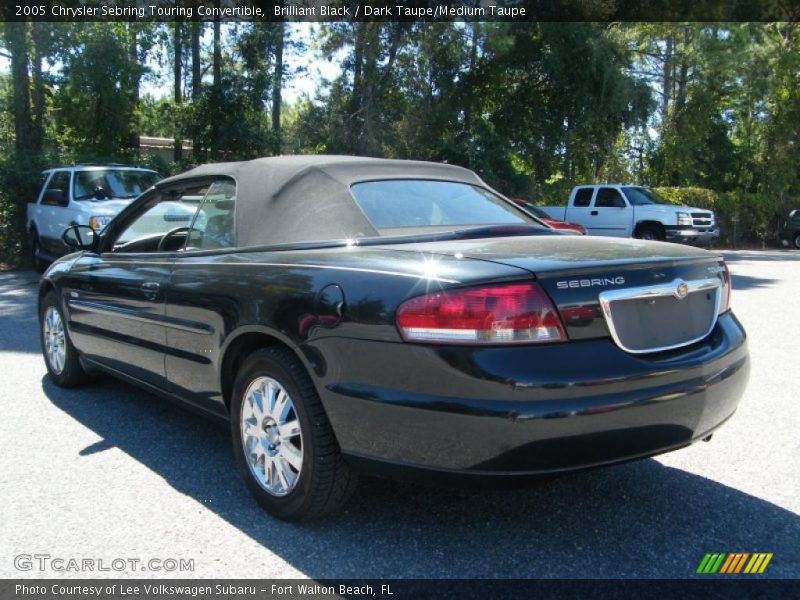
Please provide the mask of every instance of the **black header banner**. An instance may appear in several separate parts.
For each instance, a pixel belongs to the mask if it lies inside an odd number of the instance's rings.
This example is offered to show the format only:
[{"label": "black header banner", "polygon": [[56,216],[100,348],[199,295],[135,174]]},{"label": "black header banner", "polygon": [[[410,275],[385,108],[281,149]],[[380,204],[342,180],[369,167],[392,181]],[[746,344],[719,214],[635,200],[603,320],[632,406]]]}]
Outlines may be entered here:
[{"label": "black header banner", "polygon": [[460,21],[551,22],[609,21],[696,22],[795,21],[800,18],[800,0],[472,0],[450,1],[400,0],[62,0],[19,1],[10,0],[0,5],[0,18],[5,21],[56,21],[67,22],[98,21],[157,22],[180,21],[318,21],[386,21],[427,22]]}]

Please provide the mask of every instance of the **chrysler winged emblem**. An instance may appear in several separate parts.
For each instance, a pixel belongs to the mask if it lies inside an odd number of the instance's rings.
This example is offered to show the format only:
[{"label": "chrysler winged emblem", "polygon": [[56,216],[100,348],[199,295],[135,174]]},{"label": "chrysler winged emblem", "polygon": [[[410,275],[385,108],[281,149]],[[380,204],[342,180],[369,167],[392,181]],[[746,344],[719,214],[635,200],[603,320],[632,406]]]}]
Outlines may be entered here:
[{"label": "chrysler winged emblem", "polygon": [[689,290],[688,286],[685,282],[681,281],[677,286],[675,292],[676,297],[681,300],[685,298],[688,294]]}]

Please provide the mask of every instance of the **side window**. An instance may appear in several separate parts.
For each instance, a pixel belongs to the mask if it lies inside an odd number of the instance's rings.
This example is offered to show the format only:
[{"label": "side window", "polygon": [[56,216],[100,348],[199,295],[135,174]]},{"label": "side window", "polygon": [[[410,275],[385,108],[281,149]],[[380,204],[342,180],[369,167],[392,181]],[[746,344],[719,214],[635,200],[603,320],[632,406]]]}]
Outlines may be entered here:
[{"label": "side window", "polygon": [[590,206],[592,196],[593,192],[593,188],[581,188],[577,190],[574,200],[573,206],[578,207],[586,207]]},{"label": "side window", "polygon": [[236,246],[234,222],[234,215],[236,190],[234,181],[228,180],[221,180],[213,183],[203,201],[190,231],[186,246],[186,250],[206,250],[230,248]]},{"label": "side window", "polygon": [[[41,202],[45,205],[56,206],[66,206],[68,202],[68,198],[70,179],[70,174],[67,170],[54,173],[47,186],[45,192],[48,192]],[[48,193],[50,192],[58,192],[56,193]]]},{"label": "side window", "polygon": [[204,223],[201,219],[194,218],[210,186],[206,185],[164,192],[156,192],[151,200],[145,203],[142,211],[131,220],[116,239],[114,245],[114,251],[123,252],[156,252],[164,234],[180,228],[185,231],[169,237],[169,246],[160,248],[164,251],[173,251],[183,247],[187,234],[193,221]]},{"label": "side window", "polygon": [[595,202],[595,208],[607,207],[624,208],[626,205],[625,201],[618,190],[614,188],[603,187],[598,190],[597,196]]}]

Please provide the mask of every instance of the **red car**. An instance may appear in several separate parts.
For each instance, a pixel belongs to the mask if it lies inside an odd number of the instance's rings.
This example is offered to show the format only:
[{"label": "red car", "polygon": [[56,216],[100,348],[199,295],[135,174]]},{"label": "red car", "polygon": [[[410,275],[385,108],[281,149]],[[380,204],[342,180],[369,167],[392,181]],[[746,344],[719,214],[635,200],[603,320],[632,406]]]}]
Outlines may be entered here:
[{"label": "red car", "polygon": [[552,219],[548,214],[538,207],[525,200],[514,198],[510,198],[510,200],[545,223],[547,225],[555,229],[564,230],[570,230],[585,235],[586,231],[584,227],[579,224]]}]

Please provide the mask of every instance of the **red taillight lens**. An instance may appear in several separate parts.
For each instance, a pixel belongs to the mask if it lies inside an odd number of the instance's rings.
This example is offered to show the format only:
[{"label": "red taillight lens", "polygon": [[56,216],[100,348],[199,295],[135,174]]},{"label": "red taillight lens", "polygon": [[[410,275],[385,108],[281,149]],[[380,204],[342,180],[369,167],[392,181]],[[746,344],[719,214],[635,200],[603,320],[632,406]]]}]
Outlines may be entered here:
[{"label": "red taillight lens", "polygon": [[732,286],[730,271],[726,263],[723,261],[722,265],[723,269],[722,274],[723,284],[721,292],[722,296],[721,295],[719,314],[722,314],[730,309]]},{"label": "red taillight lens", "polygon": [[448,290],[412,299],[402,304],[397,311],[397,324],[403,338],[408,341],[432,343],[482,344],[544,343],[566,341],[567,336],[555,308],[541,287],[534,283],[524,283],[469,289]]}]

